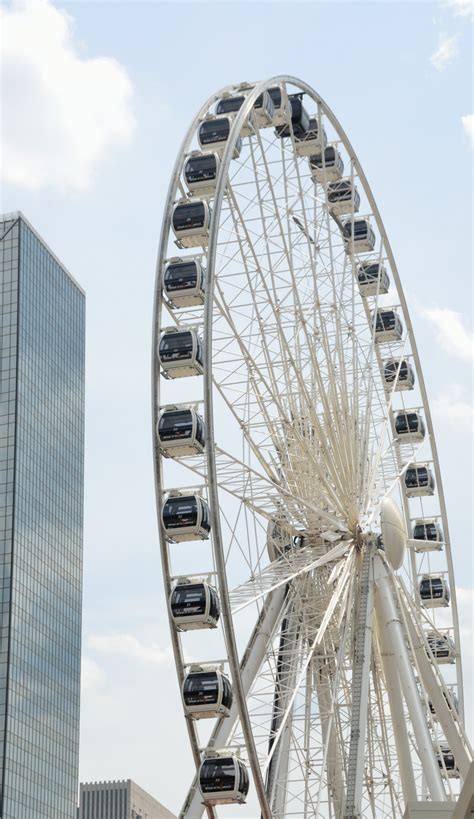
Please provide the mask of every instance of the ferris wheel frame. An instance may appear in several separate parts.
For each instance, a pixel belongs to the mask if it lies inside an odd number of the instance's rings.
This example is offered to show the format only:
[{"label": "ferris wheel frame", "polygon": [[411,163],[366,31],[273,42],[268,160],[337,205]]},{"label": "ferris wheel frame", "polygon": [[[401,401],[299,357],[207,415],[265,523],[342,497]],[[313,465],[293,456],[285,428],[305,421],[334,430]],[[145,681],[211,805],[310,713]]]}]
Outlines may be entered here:
[{"label": "ferris wheel frame", "polygon": [[[442,480],[427,393],[413,329],[395,260],[376,202],[357,156],[343,128],[324,100],[307,83],[288,75],[280,75],[254,85],[234,119],[225,150],[222,155],[213,200],[213,212],[207,249],[207,266],[206,297],[204,305],[204,337],[203,384],[205,415],[205,451],[207,466],[207,489],[210,508],[215,560],[219,581],[222,615],[236,704],[245,739],[246,747],[263,818],[271,819],[272,815],[267,799],[247,707],[247,693],[235,638],[225,563],[225,556],[220,514],[218,477],[216,468],[213,402],[213,294],[216,273],[216,257],[219,227],[219,215],[223,203],[229,171],[238,139],[258,97],[274,85],[291,85],[309,96],[335,129],[352,162],[371,208],[393,275],[415,366],[430,445],[444,534],[445,552],[452,595],[451,604],[454,637],[457,650],[455,657],[460,716],[463,720],[463,695],[458,616],[448,522]],[[160,408],[160,367],[156,353],[161,331],[162,274],[167,256],[167,245],[171,227],[173,206],[176,201],[184,159],[197,128],[210,106],[226,93],[235,91],[235,86],[227,86],[209,97],[193,119],[179,150],[170,180],[162,225],[156,270],[152,349],[152,421],[157,512],[160,522],[164,491],[161,457],[156,432]],[[168,611],[173,650],[179,683],[183,683],[185,668],[179,635]],[[161,557],[167,600],[171,594],[172,580],[167,543],[160,523]],[[194,760],[197,769],[201,760],[201,751],[194,723],[186,720]],[[281,601],[281,590],[264,609],[263,617],[270,620],[277,615]],[[405,521],[410,524],[408,501],[403,494]],[[210,819],[215,816],[215,809],[207,804],[205,808]],[[411,551],[413,575],[417,574],[414,555]],[[185,812],[186,816],[191,817],[193,812]]]}]

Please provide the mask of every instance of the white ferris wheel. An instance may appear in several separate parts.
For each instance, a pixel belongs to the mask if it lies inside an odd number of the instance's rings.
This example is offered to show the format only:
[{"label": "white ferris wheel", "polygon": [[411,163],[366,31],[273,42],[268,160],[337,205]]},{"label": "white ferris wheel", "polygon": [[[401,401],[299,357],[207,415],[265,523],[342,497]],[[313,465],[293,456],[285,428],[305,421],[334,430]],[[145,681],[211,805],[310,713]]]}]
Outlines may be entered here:
[{"label": "white ferris wheel", "polygon": [[264,82],[225,87],[206,101],[192,122],[179,151],[170,182],[158,253],[153,334],[153,424],[155,473],[162,562],[176,668],[197,776],[183,792],[182,818],[215,817],[230,804],[251,801],[264,819],[287,817],[402,817],[408,801],[454,801],[473,757],[464,730],[459,632],[449,532],[432,422],[412,326],[395,261],[378,209],[356,154],[335,115],[310,85],[283,75]]}]

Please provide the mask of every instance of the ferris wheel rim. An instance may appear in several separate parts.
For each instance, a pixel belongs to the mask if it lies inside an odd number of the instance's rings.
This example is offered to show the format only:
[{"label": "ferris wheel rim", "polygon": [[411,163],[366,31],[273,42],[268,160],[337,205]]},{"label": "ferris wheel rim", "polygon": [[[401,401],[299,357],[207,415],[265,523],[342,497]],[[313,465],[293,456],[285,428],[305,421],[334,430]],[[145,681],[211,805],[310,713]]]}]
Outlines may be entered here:
[{"label": "ferris wheel rim", "polygon": [[[310,96],[323,110],[340,137],[354,164],[369,202],[393,272],[410,340],[411,348],[417,366],[416,371],[428,428],[442,516],[447,541],[450,545],[449,532],[440,469],[427,394],[413,330],[403,290],[393,254],[376,202],[356,154],[342,127],[327,104],[309,85],[289,75],[281,75],[256,84],[248,94],[245,101],[234,120],[225,151],[222,158],[213,205],[213,214],[220,214],[233,151],[243,124],[259,94],[273,85],[283,83],[293,85]],[[161,310],[161,273],[166,256],[166,240],[169,233],[172,207],[186,150],[202,116],[213,102],[226,91],[235,90],[235,86],[227,86],[211,96],[202,107],[190,126],[177,157],[168,192],[167,203],[160,241],[156,273],[153,346],[153,436],[155,456],[155,479],[157,486],[157,511],[160,512],[158,494],[162,497],[162,487],[160,457],[156,440],[156,423],[159,412],[159,387],[157,396],[155,385],[159,384],[159,367],[156,361],[156,346],[161,324],[156,321],[157,310]],[[223,547],[218,500],[219,494],[215,457],[215,443],[213,423],[212,337],[212,311],[213,297],[208,297],[204,309],[204,353],[205,357],[204,378],[204,390],[206,413],[206,450],[213,531],[218,547],[217,552],[223,560]],[[233,619],[230,607],[225,565],[223,561],[218,572],[220,593],[223,597],[223,623],[227,619],[226,631],[235,642]],[[208,287],[211,294],[214,281],[219,221],[216,217],[211,224],[207,257]],[[450,547],[446,552],[452,591],[452,611],[456,642],[459,647],[459,627],[451,552]],[[162,546],[163,573],[168,577],[167,590],[171,587],[171,578],[167,558],[163,558],[163,552],[167,553],[167,546],[163,539]],[[240,680],[239,658],[235,647],[235,655],[230,663],[236,680]],[[247,748],[251,762],[258,766],[258,757],[251,741],[247,741]],[[456,660],[458,670],[458,689],[462,703],[462,682],[460,658],[460,653]],[[245,720],[246,698],[237,688],[237,699]],[[175,658],[178,675],[184,670],[179,648]],[[174,628],[170,618],[170,629],[173,635]],[[179,643],[179,639],[175,633],[173,640]],[[264,793],[263,808],[266,802]],[[160,526],[160,542],[162,537]]]}]

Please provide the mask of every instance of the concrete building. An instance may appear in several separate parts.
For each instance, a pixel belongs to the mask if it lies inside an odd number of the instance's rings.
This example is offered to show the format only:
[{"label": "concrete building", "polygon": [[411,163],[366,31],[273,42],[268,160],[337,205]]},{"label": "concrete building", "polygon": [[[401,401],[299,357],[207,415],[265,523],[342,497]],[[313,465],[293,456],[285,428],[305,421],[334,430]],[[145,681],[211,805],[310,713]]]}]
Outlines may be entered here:
[{"label": "concrete building", "polygon": [[78,810],[78,819],[176,819],[176,817],[159,802],[130,779],[126,780],[90,783],[80,783],[80,802]]},{"label": "concrete building", "polygon": [[1,608],[0,673],[0,816],[4,819],[74,819],[76,813],[78,776],[82,579],[83,513],[84,391],[85,294],[22,214],[16,213],[0,217],[0,604]]}]

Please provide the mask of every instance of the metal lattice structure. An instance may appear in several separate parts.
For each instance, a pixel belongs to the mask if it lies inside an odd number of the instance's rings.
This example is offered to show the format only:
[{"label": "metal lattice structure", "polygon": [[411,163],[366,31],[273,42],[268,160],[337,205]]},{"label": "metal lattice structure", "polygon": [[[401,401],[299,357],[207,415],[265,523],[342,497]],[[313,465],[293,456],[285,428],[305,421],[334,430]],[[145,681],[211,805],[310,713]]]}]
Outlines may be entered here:
[{"label": "metal lattice structure", "polygon": [[[326,103],[305,82],[284,75],[267,81],[223,88],[206,101],[191,124],[177,156],[166,201],[157,265],[153,335],[153,427],[157,506],[165,590],[171,601],[190,590],[201,595],[202,615],[170,605],[169,619],[178,679],[183,688],[188,732],[197,772],[182,810],[182,817],[216,816],[221,803],[245,800],[245,769],[249,768],[262,817],[399,817],[410,799],[453,800],[472,757],[462,725],[462,681],[458,622],[449,530],[431,417],[413,330],[393,254],[370,187],[347,136]],[[194,702],[216,700],[214,719],[200,720]],[[223,670],[229,675],[233,697],[224,703],[221,682]],[[215,760],[227,761],[224,779],[218,776]]]}]

